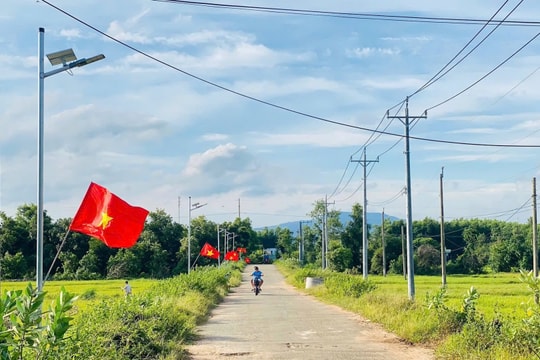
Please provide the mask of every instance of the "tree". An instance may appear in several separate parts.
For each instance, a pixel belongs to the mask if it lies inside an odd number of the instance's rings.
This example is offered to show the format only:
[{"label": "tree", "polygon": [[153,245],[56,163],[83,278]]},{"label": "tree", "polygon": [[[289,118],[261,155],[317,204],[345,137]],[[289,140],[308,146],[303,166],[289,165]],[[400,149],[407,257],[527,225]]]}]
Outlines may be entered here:
[{"label": "tree", "polygon": [[[313,222],[313,227],[317,234],[317,243],[315,247],[322,250],[323,231],[325,223],[325,213],[326,215],[326,226],[329,243],[334,240],[340,240],[341,234],[343,230],[343,226],[339,218],[340,212],[336,210],[325,211],[327,208],[324,200],[319,200],[314,203],[314,207],[310,214]],[[321,259],[322,255],[318,255],[318,258]]]},{"label": "tree", "polygon": [[331,241],[329,247],[329,255],[328,253],[329,267],[330,269],[335,271],[342,272],[348,269],[351,269],[353,261],[353,257],[351,249],[345,247],[338,241]]},{"label": "tree", "polygon": [[293,257],[297,258],[298,254],[292,232],[286,228],[282,228],[278,227],[275,231],[278,239],[277,244],[278,253],[282,255],[282,257],[287,258],[293,258]]},{"label": "tree", "polygon": [[416,252],[415,261],[415,272],[420,275],[420,274],[427,275],[435,275],[440,268],[440,250],[429,244],[421,244]]},{"label": "tree", "polygon": [[341,236],[341,239],[343,246],[351,251],[352,262],[351,267],[358,268],[362,268],[362,259],[363,237],[363,209],[361,205],[357,203],[355,203],[352,208],[351,219]]},{"label": "tree", "polygon": [[[162,268],[158,271],[153,269],[164,276],[168,276],[173,273],[173,271],[178,261],[177,255],[180,248],[180,244],[182,237],[186,234],[187,230],[182,225],[175,223],[170,215],[166,214],[164,210],[160,209],[149,213],[143,232],[141,234],[140,241],[158,244],[160,247],[153,250],[158,252],[163,251],[166,253],[162,259]],[[159,255],[161,259],[163,255]]]},{"label": "tree", "polygon": [[9,279],[24,279],[27,275],[27,264],[22,252],[18,252],[14,255],[12,255],[8,252],[6,252],[3,257],[0,263],[1,268],[3,277]]},{"label": "tree", "polygon": [[[392,221],[386,219],[384,225],[385,235],[384,233],[386,263],[387,269],[393,273],[402,273],[402,260],[400,260],[402,256],[402,248],[401,227],[404,225],[402,220]],[[375,226],[369,238],[369,252],[372,256],[370,258],[371,263],[370,268],[370,272],[377,274],[383,274],[383,257],[381,231],[381,226]]]},{"label": "tree", "polygon": [[[340,234],[343,230],[343,226],[339,218],[340,214],[340,211],[335,210],[327,211],[327,228],[329,239],[339,239]],[[321,233],[323,228],[325,209],[325,204],[324,200],[319,200],[314,203],[314,208],[310,213],[313,223],[314,228]]]},{"label": "tree", "polygon": [[308,264],[321,264],[321,248],[320,233],[312,227],[308,226],[303,226],[302,228],[304,244],[304,262]]},{"label": "tree", "polygon": [[[278,238],[278,237],[275,230],[266,228],[258,232],[257,236],[259,241],[258,241],[262,246],[264,248],[277,248]],[[249,250],[253,251],[256,249],[251,249]]]}]

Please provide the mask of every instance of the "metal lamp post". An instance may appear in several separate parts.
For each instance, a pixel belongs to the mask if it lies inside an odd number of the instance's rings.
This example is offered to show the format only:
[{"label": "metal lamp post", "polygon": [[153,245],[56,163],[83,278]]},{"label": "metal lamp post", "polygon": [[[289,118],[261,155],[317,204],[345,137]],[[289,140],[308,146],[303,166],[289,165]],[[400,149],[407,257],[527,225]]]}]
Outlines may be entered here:
[{"label": "metal lamp post", "polygon": [[191,267],[191,211],[202,207],[208,204],[203,204],[198,203],[192,204],[191,201],[191,196],[189,196],[189,203],[188,230],[188,273],[190,273]]},{"label": "metal lamp post", "polygon": [[43,203],[43,184],[44,132],[44,79],[50,76],[95,62],[106,58],[103,54],[96,55],[90,58],[77,59],[72,49],[63,50],[46,55],[53,66],[62,64],[62,67],[46,72],[44,70],[44,28],[40,27],[38,41],[38,73],[39,77],[38,86],[38,142],[37,146],[38,150],[37,171],[38,175],[37,184],[37,233],[36,270],[37,288],[40,292],[43,287],[43,228],[44,224]]},{"label": "metal lamp post", "polygon": [[[220,243],[220,233],[223,232],[226,238],[228,233],[227,229],[224,228],[220,228],[218,223],[217,228],[217,236],[218,252],[221,252]],[[218,266],[220,266],[221,260],[221,254],[220,257],[218,259]]]}]

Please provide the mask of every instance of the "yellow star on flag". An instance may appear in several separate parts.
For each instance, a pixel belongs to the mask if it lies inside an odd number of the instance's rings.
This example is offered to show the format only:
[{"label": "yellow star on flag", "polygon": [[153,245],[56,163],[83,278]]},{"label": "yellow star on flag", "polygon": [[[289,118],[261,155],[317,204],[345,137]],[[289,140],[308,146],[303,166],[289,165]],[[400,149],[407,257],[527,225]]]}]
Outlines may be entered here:
[{"label": "yellow star on flag", "polygon": [[106,212],[102,212],[102,217],[101,222],[97,225],[100,226],[101,226],[103,230],[104,230],[113,219],[113,218],[109,216]]},{"label": "yellow star on flag", "polygon": [[214,252],[212,250],[208,250],[207,252],[207,256],[211,257],[214,256]]}]

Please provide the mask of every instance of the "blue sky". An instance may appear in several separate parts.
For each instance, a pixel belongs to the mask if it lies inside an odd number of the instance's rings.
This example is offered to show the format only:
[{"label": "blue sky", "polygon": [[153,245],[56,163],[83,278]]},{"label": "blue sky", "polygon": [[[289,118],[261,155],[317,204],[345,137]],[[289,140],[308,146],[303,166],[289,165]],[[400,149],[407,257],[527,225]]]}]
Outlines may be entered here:
[{"label": "blue sky", "polygon": [[[105,60],[45,79],[45,143],[44,206],[51,218],[73,217],[91,180],[100,184],[132,204],[152,210],[163,209],[177,221],[187,222],[188,198],[207,205],[191,213],[218,222],[235,220],[239,198],[241,217],[250,217],[255,227],[305,219],[316,201],[329,195],[330,208],[349,212],[353,203],[363,203],[362,167],[349,159],[360,160],[365,143],[367,160],[380,160],[367,166],[368,211],[406,217],[404,141],[394,135],[405,133],[401,121],[384,118],[388,108],[391,115],[405,115],[396,105],[418,90],[440,70],[473,38],[483,25],[382,21],[244,11],[140,0],[96,1],[66,1],[4,0],[0,16],[0,209],[12,217],[19,205],[36,202],[38,27],[45,27],[45,54],[72,47],[79,59],[103,53]],[[540,39],[536,39],[474,87],[450,101],[430,109],[478,81],[540,32],[540,26],[500,26],[459,64],[431,86],[410,98],[410,115],[420,115],[429,108],[428,116],[413,123],[411,135],[419,138],[478,144],[532,145],[520,148],[476,146],[410,139],[413,219],[440,218],[439,176],[444,165],[445,218],[487,218],[525,222],[532,215],[532,178],[539,174],[540,90]],[[353,1],[259,1],[239,4],[328,11],[449,18],[489,19],[504,2],[460,0],[449,2],[418,0],[379,2]],[[507,20],[539,21],[540,2],[523,1]],[[520,2],[510,0],[495,18],[502,19]],[[142,52],[137,52],[104,36],[65,13]],[[489,25],[460,56],[464,55],[495,27]],[[295,113],[249,99],[249,97],[299,112]],[[196,77],[247,96],[240,96],[195,78]],[[330,124],[317,117],[353,126]],[[390,134],[374,134],[368,129],[378,129]],[[46,60],[46,72],[54,69]]]}]

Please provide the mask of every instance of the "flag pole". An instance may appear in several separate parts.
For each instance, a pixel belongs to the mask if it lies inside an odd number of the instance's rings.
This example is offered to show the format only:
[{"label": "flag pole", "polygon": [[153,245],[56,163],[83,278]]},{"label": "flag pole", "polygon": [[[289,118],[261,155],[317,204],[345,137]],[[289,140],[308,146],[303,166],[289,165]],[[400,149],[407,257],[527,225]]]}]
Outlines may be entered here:
[{"label": "flag pole", "polygon": [[68,228],[61,243],[55,256],[47,273],[43,281],[43,286],[45,282],[46,282],[59,255],[65,242],[67,239],[68,234],[70,233],[70,229]]},{"label": "flag pole", "polygon": [[193,269],[195,266],[200,256],[200,253],[199,253],[191,266],[190,269]]}]

